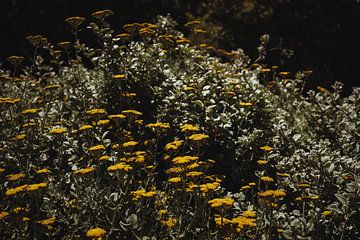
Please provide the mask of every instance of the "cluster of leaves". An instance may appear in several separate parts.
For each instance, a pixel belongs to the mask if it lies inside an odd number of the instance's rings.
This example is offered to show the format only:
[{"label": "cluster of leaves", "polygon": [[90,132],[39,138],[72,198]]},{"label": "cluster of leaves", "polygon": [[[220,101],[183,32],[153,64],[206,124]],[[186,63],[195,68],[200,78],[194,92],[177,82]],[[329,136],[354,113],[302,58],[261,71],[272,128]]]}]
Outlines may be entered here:
[{"label": "cluster of leaves", "polygon": [[3,236],[10,239],[78,238],[135,239],[355,239],[360,236],[360,227],[358,223],[360,190],[359,179],[359,112],[360,90],[355,88],[350,98],[341,98],[341,84],[335,84],[332,91],[319,87],[305,95],[302,90],[310,71],[299,72],[292,79],[290,72],[281,72],[276,65],[269,69],[250,61],[241,50],[229,52],[201,42],[204,31],[199,21],[193,21],[184,25],[193,33],[189,39],[175,29],[176,23],[168,17],[158,17],[157,23],[139,23],[125,24],[123,33],[115,33],[105,19],[114,13],[108,9],[92,13],[93,20],[88,25],[102,45],[100,49],[92,49],[80,41],[78,34],[87,20],[79,16],[66,19],[74,34],[73,42],[49,43],[45,37],[38,35],[26,38],[35,47],[30,66],[23,66],[21,56],[12,56],[7,59],[15,66],[12,71],[0,69],[0,127],[0,169],[1,187],[0,224]]}]

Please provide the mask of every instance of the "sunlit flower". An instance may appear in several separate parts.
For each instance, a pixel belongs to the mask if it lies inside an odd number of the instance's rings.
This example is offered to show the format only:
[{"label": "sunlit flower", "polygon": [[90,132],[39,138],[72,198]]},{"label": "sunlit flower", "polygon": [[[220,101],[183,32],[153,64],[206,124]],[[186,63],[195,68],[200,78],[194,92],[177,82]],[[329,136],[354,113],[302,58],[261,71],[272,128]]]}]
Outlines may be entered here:
[{"label": "sunlit flower", "polygon": [[259,160],[256,162],[260,165],[265,165],[269,162],[266,160]]},{"label": "sunlit flower", "polygon": [[273,195],[276,199],[277,198],[285,197],[286,195],[285,191],[281,190],[274,190]]},{"label": "sunlit flower", "polygon": [[26,183],[25,185],[23,185],[13,188],[9,188],[5,193],[5,195],[9,196],[14,195],[21,192],[26,191],[26,190],[28,186]]},{"label": "sunlit flower", "polygon": [[291,176],[287,173],[281,173],[277,172],[276,175],[282,177],[288,177]]},{"label": "sunlit flower", "polygon": [[192,20],[194,21],[187,22],[184,26],[190,28],[192,28],[201,24],[201,22],[196,20]]},{"label": "sunlit flower", "polygon": [[216,199],[209,200],[208,203],[212,208],[225,207],[232,206],[234,202],[234,199],[230,198],[214,198]]},{"label": "sunlit flower", "polygon": [[139,142],[133,141],[129,141],[122,144],[122,145],[124,148],[129,147],[133,147],[139,144],[137,143]]},{"label": "sunlit flower", "polygon": [[169,129],[170,127],[169,123],[158,122],[156,123],[150,123],[146,125],[146,127],[158,129]]},{"label": "sunlit flower", "polygon": [[218,188],[221,185],[217,182],[213,182],[211,183],[207,183],[199,185],[200,189],[200,191],[206,193],[210,191],[212,191]]},{"label": "sunlit flower", "polygon": [[110,120],[106,119],[102,120],[99,120],[97,123],[98,126],[107,125],[110,123]]},{"label": "sunlit flower", "polygon": [[181,132],[196,132],[200,130],[199,127],[196,126],[191,124],[187,124],[180,126]]},{"label": "sunlit flower", "polygon": [[51,130],[50,133],[53,134],[59,134],[57,135],[63,134],[67,132],[67,129],[65,128],[55,128]]},{"label": "sunlit flower", "polygon": [[333,213],[329,210],[326,210],[322,212],[322,216],[325,217],[329,216]]},{"label": "sunlit flower", "polygon": [[62,41],[64,42],[59,42],[57,45],[61,48],[66,50],[67,49],[71,46],[71,42],[67,41]]},{"label": "sunlit flower", "polygon": [[106,161],[111,157],[107,155],[104,155],[100,157],[99,160],[102,161]]},{"label": "sunlit flower", "polygon": [[26,191],[35,191],[40,189],[43,188],[47,187],[48,185],[47,183],[43,182],[44,183],[31,184],[27,186]]},{"label": "sunlit flower", "polygon": [[247,185],[245,185],[240,188],[242,191],[246,190],[251,189],[251,186]]},{"label": "sunlit flower", "polygon": [[171,183],[178,183],[182,181],[182,178],[180,177],[172,177],[174,178],[169,178],[168,182]]},{"label": "sunlit flower", "polygon": [[316,88],[319,92],[323,93],[327,93],[329,91],[327,89],[320,86],[317,86]]},{"label": "sunlit flower", "polygon": [[87,110],[86,113],[90,115],[99,115],[106,114],[106,110],[104,109],[89,109],[91,110]]},{"label": "sunlit flower", "polygon": [[86,234],[87,237],[92,238],[96,238],[100,239],[105,236],[106,232],[104,229],[100,228],[92,228],[94,229],[89,229]]},{"label": "sunlit flower", "polygon": [[248,211],[244,211],[241,215],[244,217],[251,218],[255,218],[257,214],[257,212],[253,210],[246,210]]},{"label": "sunlit flower", "polygon": [[108,118],[112,120],[120,119],[124,119],[127,117],[125,115],[121,114],[115,114],[113,115],[109,115]]},{"label": "sunlit flower", "polygon": [[175,157],[172,161],[172,163],[177,164],[184,164],[194,161],[196,161],[200,158],[196,156],[177,156],[179,157]]},{"label": "sunlit flower", "polygon": [[186,176],[189,177],[197,177],[203,175],[203,172],[193,171],[186,173]]},{"label": "sunlit flower", "polygon": [[79,174],[83,175],[89,173],[90,173],[96,170],[94,167],[90,167],[86,168],[77,170],[74,171],[74,174]]},{"label": "sunlit flower", "polygon": [[93,146],[89,148],[88,147],[88,151],[98,151],[105,150],[105,146],[103,145],[95,145],[97,146]]},{"label": "sunlit flower", "polygon": [[144,114],[140,112],[135,110],[122,110],[124,111],[120,112],[126,116],[131,117],[136,117],[141,116]]},{"label": "sunlit flower", "polygon": [[175,151],[179,149],[182,145],[184,141],[185,140],[177,140],[166,144],[164,148],[165,152],[166,151],[174,150]]},{"label": "sunlit flower", "polygon": [[4,211],[1,211],[0,214],[0,219],[3,219],[9,215],[9,213]]},{"label": "sunlit flower", "polygon": [[38,174],[47,174],[52,172],[48,169],[46,168],[42,168],[44,169],[41,169],[35,172]]},{"label": "sunlit flower", "polygon": [[126,172],[128,172],[132,170],[133,169],[132,166],[129,165],[122,162],[119,163],[111,166],[110,166],[106,169],[109,171],[113,171],[122,170]]},{"label": "sunlit flower", "polygon": [[169,218],[165,220],[163,220],[162,219],[161,224],[166,227],[168,228],[172,228],[176,225],[177,221],[175,218]]},{"label": "sunlit flower", "polygon": [[131,195],[133,196],[132,200],[136,201],[142,198],[151,198],[157,195],[158,194],[154,191],[148,191],[148,192],[143,189],[139,189],[141,190],[131,191]]},{"label": "sunlit flower", "polygon": [[265,190],[267,191],[259,192],[258,193],[259,197],[263,197],[264,198],[268,197],[272,197],[274,193],[274,190]]},{"label": "sunlit flower", "polygon": [[240,104],[238,105],[243,106],[253,106],[254,104],[250,102],[240,102]]},{"label": "sunlit flower", "polygon": [[26,109],[21,112],[21,114],[26,115],[30,114],[34,114],[40,111],[38,108],[34,108],[32,109]]},{"label": "sunlit flower", "polygon": [[9,181],[16,181],[25,177],[26,175],[23,173],[19,173],[15,174],[10,174],[6,176]]},{"label": "sunlit flower", "polygon": [[110,16],[114,14],[113,11],[106,9],[108,10],[102,10],[91,13],[91,17],[92,16],[97,19],[101,21],[103,21],[105,18]]},{"label": "sunlit flower", "polygon": [[59,84],[51,84],[53,85],[48,85],[43,88],[44,90],[48,90],[57,89],[61,87]]},{"label": "sunlit flower", "polygon": [[22,56],[11,56],[7,58],[8,61],[13,64],[16,65],[22,62],[25,58]]},{"label": "sunlit flower", "polygon": [[265,145],[267,146],[263,146],[259,148],[262,150],[267,151],[271,151],[274,149],[272,147]]},{"label": "sunlit flower", "polygon": [[274,179],[270,177],[266,176],[262,176],[261,178],[260,176],[260,180],[266,182],[274,182]]},{"label": "sunlit flower", "polygon": [[189,139],[196,142],[199,141],[200,141],[204,140],[209,139],[209,135],[203,134],[194,134],[190,136],[189,135]]},{"label": "sunlit flower", "polygon": [[116,80],[121,79],[125,79],[126,75],[124,74],[116,74],[118,75],[113,75],[112,78],[114,79],[118,79]]},{"label": "sunlit flower", "polygon": [[70,26],[76,30],[83,22],[85,22],[86,19],[82,17],[76,16],[74,17],[70,17],[65,19],[65,22],[69,24]]},{"label": "sunlit flower", "polygon": [[80,127],[79,130],[80,131],[84,131],[90,129],[94,128],[93,127],[92,125],[84,125]]},{"label": "sunlit flower", "polygon": [[22,220],[23,222],[27,222],[30,221],[30,218],[26,217],[23,217]]}]

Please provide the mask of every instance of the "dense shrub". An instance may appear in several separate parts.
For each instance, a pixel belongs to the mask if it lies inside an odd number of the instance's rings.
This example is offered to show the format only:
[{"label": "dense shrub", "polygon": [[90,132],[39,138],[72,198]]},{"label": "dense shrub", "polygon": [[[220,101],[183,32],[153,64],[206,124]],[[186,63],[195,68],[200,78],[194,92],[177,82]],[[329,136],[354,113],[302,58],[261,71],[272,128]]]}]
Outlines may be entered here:
[{"label": "dense shrub", "polygon": [[3,238],[16,239],[66,239],[81,238],[130,239],[354,239],[360,236],[358,223],[359,211],[359,114],[360,89],[355,89],[347,99],[341,96],[341,83],[336,83],[331,91],[319,86],[316,91],[304,92],[304,86],[311,71],[298,72],[293,78],[289,72],[281,72],[277,66],[266,68],[252,62],[240,49],[229,52],[200,42],[204,33],[200,23],[195,21],[185,24],[192,33],[190,40],[175,29],[176,23],[169,17],[158,17],[157,23],[133,23],[124,26],[125,33],[116,34],[105,20],[112,11],[106,10],[91,14],[94,20],[88,24],[101,44],[101,49],[89,48],[79,40],[78,34],[86,23],[83,17],[66,18],[74,34],[74,41],[51,44],[42,36],[30,36],[26,39],[34,46],[34,53],[29,66],[23,66],[21,55],[8,57],[15,69],[0,71],[1,143],[0,176],[2,180],[0,223]]}]

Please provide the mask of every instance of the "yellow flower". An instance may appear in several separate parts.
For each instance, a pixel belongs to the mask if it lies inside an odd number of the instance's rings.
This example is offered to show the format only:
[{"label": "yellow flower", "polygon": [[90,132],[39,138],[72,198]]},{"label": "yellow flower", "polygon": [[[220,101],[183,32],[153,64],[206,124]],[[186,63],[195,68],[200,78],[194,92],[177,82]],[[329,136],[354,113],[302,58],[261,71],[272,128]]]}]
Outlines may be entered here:
[{"label": "yellow flower", "polygon": [[56,219],[55,217],[53,217],[46,219],[37,221],[37,223],[41,224],[42,225],[51,225],[55,223]]},{"label": "yellow flower", "polygon": [[214,198],[216,199],[209,200],[208,203],[213,208],[232,206],[234,202],[234,199],[230,198]]},{"label": "yellow flower", "polygon": [[9,181],[15,181],[25,177],[25,174],[23,173],[19,173],[15,174],[11,174],[6,176]]},{"label": "yellow flower", "polygon": [[256,186],[256,183],[255,182],[251,182],[247,185],[252,186]]},{"label": "yellow flower", "polygon": [[231,223],[237,225],[237,229],[236,227],[237,232],[241,232],[245,227],[254,228],[257,226],[256,221],[256,220],[252,218],[248,218],[243,216],[238,216],[240,217],[236,217],[232,219],[231,218]]},{"label": "yellow flower", "polygon": [[253,106],[253,103],[249,102],[240,102],[240,106]]},{"label": "yellow flower", "polygon": [[24,211],[29,211],[25,208],[21,207],[17,207],[13,209],[13,212],[17,214],[19,214],[19,212]]},{"label": "yellow flower", "polygon": [[93,167],[88,167],[88,168],[76,170],[75,169],[74,174],[82,174],[82,175],[95,171],[95,168]]},{"label": "yellow flower", "polygon": [[264,68],[260,70],[262,71],[260,72],[267,73],[265,72],[270,72],[272,70],[268,68]]},{"label": "yellow flower", "polygon": [[101,21],[103,21],[105,18],[114,14],[113,11],[106,9],[108,10],[102,10],[91,13],[91,17],[92,16],[97,19]]},{"label": "yellow flower", "polygon": [[124,148],[129,147],[133,147],[139,144],[137,143],[139,142],[133,141],[129,141],[122,144],[122,145]]},{"label": "yellow flower", "polygon": [[272,197],[274,193],[274,190],[265,190],[267,191],[260,192],[258,193],[259,197],[263,197],[264,198],[268,197]]},{"label": "yellow flower", "polygon": [[106,110],[104,109],[89,109],[91,110],[87,110],[86,113],[90,115],[99,115],[106,114]]},{"label": "yellow flower", "polygon": [[158,212],[158,214],[160,217],[167,213],[168,211],[165,209],[160,209]]},{"label": "yellow flower", "polygon": [[172,175],[170,174],[175,174],[180,173],[184,171],[184,169],[180,167],[172,167],[167,170],[166,171],[167,174]]},{"label": "yellow flower", "polygon": [[325,217],[329,216],[333,213],[329,210],[326,210],[322,212],[322,216]]},{"label": "yellow flower", "polygon": [[282,177],[288,177],[291,176],[287,173],[281,173],[277,172],[276,175]]},{"label": "yellow flower", "polygon": [[20,141],[24,140],[26,138],[26,134],[19,134],[17,135],[13,138],[10,140],[15,140]]},{"label": "yellow flower", "polygon": [[162,225],[168,228],[172,228],[176,225],[177,221],[175,218],[169,218],[165,220],[163,220],[161,221]]},{"label": "yellow flower", "polygon": [[60,42],[57,44],[60,48],[65,49],[69,48],[71,44],[71,42],[67,41],[63,41],[65,42]]},{"label": "yellow flower", "polygon": [[133,169],[132,166],[129,165],[121,162],[121,163],[116,164],[108,167],[107,170],[109,171],[113,171],[122,170],[126,172],[128,172],[132,170]]},{"label": "yellow flower", "polygon": [[267,151],[271,151],[274,149],[272,147],[265,145],[267,146],[263,146],[259,148],[262,150]]},{"label": "yellow flower", "polygon": [[106,125],[110,123],[110,120],[106,119],[104,120],[99,120],[97,123],[97,125],[101,126],[102,125]]},{"label": "yellow flower", "polygon": [[23,222],[27,222],[30,221],[30,218],[26,217],[23,217],[22,220]]},{"label": "yellow flower", "polygon": [[213,182],[211,183],[207,183],[199,185],[200,189],[200,191],[206,193],[210,191],[212,191],[219,187],[221,185],[217,182]]},{"label": "yellow flower", "polygon": [[164,148],[165,152],[166,151],[174,150],[175,151],[179,149],[182,145],[184,141],[185,140],[177,140],[166,144],[166,146]]},{"label": "yellow flower", "polygon": [[195,20],[188,22],[183,26],[190,28],[192,28],[201,24],[199,21]]},{"label": "yellow flower", "polygon": [[3,219],[9,215],[9,213],[4,211],[1,211],[0,214],[0,219]]},{"label": "yellow flower", "polygon": [[180,126],[181,132],[196,132],[200,131],[199,127],[196,126],[191,124],[187,124]]},{"label": "yellow flower", "polygon": [[203,134],[194,134],[190,136],[189,135],[189,139],[193,141],[201,141],[209,138],[209,135]]},{"label": "yellow flower", "polygon": [[34,108],[32,109],[26,109],[21,112],[21,114],[25,115],[30,114],[34,114],[40,111],[38,108]]},{"label": "yellow flower", "polygon": [[20,63],[21,62],[25,59],[23,56],[11,56],[6,59],[11,63],[15,64],[15,65]]},{"label": "yellow flower", "polygon": [[291,73],[289,72],[279,72],[279,75],[284,77],[289,75]]},{"label": "yellow flower", "polygon": [[59,84],[51,84],[53,85],[48,85],[44,87],[44,91],[45,90],[57,89],[61,87]]},{"label": "yellow flower", "polygon": [[68,131],[66,130],[68,129],[62,128],[55,128],[51,130],[50,133],[53,134],[62,134]]},{"label": "yellow flower", "polygon": [[13,188],[8,189],[5,193],[5,195],[9,196],[14,195],[20,192],[22,192],[26,190],[28,186],[26,183],[25,185],[23,185]]},{"label": "yellow flower", "polygon": [[5,169],[4,168],[0,168],[0,173],[6,172],[5,171]]},{"label": "yellow flower", "polygon": [[259,160],[256,162],[260,165],[265,165],[269,162],[266,160]]},{"label": "yellow flower", "polygon": [[113,75],[112,78],[115,79],[125,79],[126,75],[124,74],[116,74],[118,75]]},{"label": "yellow flower", "polygon": [[149,191],[147,192],[143,189],[139,189],[141,190],[131,191],[131,195],[133,196],[132,200],[136,201],[142,198],[151,198],[157,195],[158,194],[154,191]]},{"label": "yellow flower", "polygon": [[169,123],[158,122],[156,123],[150,123],[146,125],[146,127],[158,129],[169,129],[170,127]]},{"label": "yellow flower", "polygon": [[172,163],[177,164],[184,164],[188,163],[192,161],[196,161],[199,160],[199,157],[195,156],[177,156],[179,157],[175,157],[172,161]]},{"label": "yellow flower", "polygon": [[99,160],[102,161],[106,161],[111,157],[107,155],[104,155],[100,157]]},{"label": "yellow flower", "polygon": [[92,228],[94,229],[89,229],[86,234],[87,237],[92,238],[100,238],[100,239],[105,236],[106,232],[104,229],[100,228]]},{"label": "yellow flower", "polygon": [[307,183],[300,183],[296,185],[298,188],[307,188],[311,187],[311,185]]},{"label": "yellow flower", "polygon": [[36,123],[30,122],[28,123],[26,123],[22,125],[22,127],[27,128],[36,126]]},{"label": "yellow flower", "polygon": [[80,131],[84,131],[90,129],[92,129],[94,127],[90,125],[84,125],[80,127],[79,130]]},{"label": "yellow flower", "polygon": [[39,170],[35,173],[40,174],[46,174],[51,173],[51,171],[45,168]]},{"label": "yellow flower", "polygon": [[276,190],[273,192],[273,196],[276,198],[280,198],[286,196],[286,195],[285,191],[281,190]]},{"label": "yellow flower", "polygon": [[180,177],[172,177],[174,178],[169,178],[168,182],[171,183],[178,183],[182,181],[182,178]]},{"label": "yellow flower", "polygon": [[31,184],[27,186],[26,190],[29,191],[35,191],[39,189],[47,187],[48,184],[44,182],[43,183]]},{"label": "yellow flower", "polygon": [[246,211],[245,211],[241,214],[243,217],[250,218],[255,218],[257,214],[257,212],[253,210],[248,210]]},{"label": "yellow flower", "polygon": [[65,19],[65,22],[69,24],[69,25],[75,29],[76,29],[84,22],[85,22],[86,19],[82,17],[76,16],[72,17],[70,17]]},{"label": "yellow flower", "polygon": [[111,119],[117,120],[118,119],[122,119],[126,118],[126,116],[122,114],[116,114],[112,115],[109,115],[108,118]]},{"label": "yellow flower", "polygon": [[247,185],[243,186],[239,189],[243,190],[241,191],[251,189],[251,187],[252,186]]},{"label": "yellow flower", "polygon": [[274,179],[270,177],[266,176],[262,176],[260,179],[265,182],[274,182]]},{"label": "yellow flower", "polygon": [[125,115],[125,116],[132,117],[142,116],[144,114],[140,112],[135,110],[123,110],[121,113]]},{"label": "yellow flower", "polygon": [[88,151],[96,151],[105,150],[105,146],[103,145],[95,145],[97,146],[93,146],[89,148],[88,147]]},{"label": "yellow flower", "polygon": [[197,177],[203,175],[203,172],[193,171],[186,173],[186,176],[189,177]]}]

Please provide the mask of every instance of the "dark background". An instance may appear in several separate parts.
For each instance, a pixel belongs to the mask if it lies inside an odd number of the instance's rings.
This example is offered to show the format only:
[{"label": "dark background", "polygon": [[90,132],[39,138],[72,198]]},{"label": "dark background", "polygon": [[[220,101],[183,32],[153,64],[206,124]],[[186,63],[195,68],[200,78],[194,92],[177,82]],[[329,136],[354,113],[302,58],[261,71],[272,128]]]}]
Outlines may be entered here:
[{"label": "dark background", "polygon": [[[360,48],[359,44],[360,20],[360,4],[358,0],[264,0],[217,0],[199,1],[177,0],[100,0],[1,0],[0,5],[0,61],[7,68],[6,58],[11,55],[30,55],[30,46],[24,39],[27,35],[41,34],[47,37],[52,43],[71,39],[70,27],[63,21],[66,17],[79,15],[90,19],[90,14],[96,10],[111,9],[116,13],[108,19],[112,27],[119,32],[124,23],[151,21],[159,14],[170,14],[179,24],[179,29],[183,30],[181,26],[189,20],[198,19],[204,23],[206,30],[210,33],[208,37],[215,46],[229,50],[241,47],[253,60],[257,58],[257,48],[260,36],[266,33],[270,35],[267,58],[264,63],[270,65],[280,65],[282,71],[295,71],[311,68],[314,72],[307,87],[312,88],[318,85],[328,87],[336,80],[345,83],[345,93],[349,94],[353,86],[359,86],[360,81],[358,76]],[[90,31],[83,31],[82,40],[86,42],[93,37]],[[293,51],[293,55],[288,57],[289,50]]]}]

